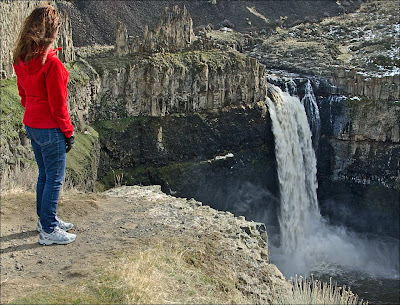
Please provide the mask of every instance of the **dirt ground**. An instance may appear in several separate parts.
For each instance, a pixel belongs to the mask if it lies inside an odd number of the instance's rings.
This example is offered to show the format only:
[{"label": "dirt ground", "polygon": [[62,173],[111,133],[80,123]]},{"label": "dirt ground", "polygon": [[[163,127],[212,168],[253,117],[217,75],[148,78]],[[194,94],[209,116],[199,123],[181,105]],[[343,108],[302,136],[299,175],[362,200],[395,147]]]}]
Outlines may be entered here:
[{"label": "dirt ground", "polygon": [[116,252],[128,247],[139,241],[124,234],[137,227],[137,224],[129,219],[131,214],[140,215],[137,208],[146,204],[146,199],[141,202],[128,204],[121,198],[112,198],[104,195],[88,194],[64,194],[60,200],[58,213],[61,219],[75,223],[75,228],[69,232],[77,234],[76,242],[66,245],[41,246],[38,242],[38,233],[36,229],[35,196],[32,192],[3,196],[1,206],[1,304],[26,294],[40,287],[50,283],[57,284],[72,282],[92,275],[95,270],[111,259]]}]

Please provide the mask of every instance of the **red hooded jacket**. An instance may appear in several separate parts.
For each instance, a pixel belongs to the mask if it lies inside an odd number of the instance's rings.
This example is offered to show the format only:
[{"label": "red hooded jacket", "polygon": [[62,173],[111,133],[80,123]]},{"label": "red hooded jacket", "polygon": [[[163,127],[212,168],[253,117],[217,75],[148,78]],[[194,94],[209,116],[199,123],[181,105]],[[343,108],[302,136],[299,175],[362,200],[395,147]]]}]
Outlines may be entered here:
[{"label": "red hooded jacket", "polygon": [[21,59],[18,64],[14,64],[14,68],[17,76],[17,83],[22,105],[25,109],[23,123],[27,126],[34,128],[59,128],[68,139],[73,133],[74,128],[71,121],[67,106],[67,85],[69,73],[57,56],[56,53],[60,48],[54,50],[50,50],[43,66],[42,64],[42,56],[37,56],[25,64]]}]

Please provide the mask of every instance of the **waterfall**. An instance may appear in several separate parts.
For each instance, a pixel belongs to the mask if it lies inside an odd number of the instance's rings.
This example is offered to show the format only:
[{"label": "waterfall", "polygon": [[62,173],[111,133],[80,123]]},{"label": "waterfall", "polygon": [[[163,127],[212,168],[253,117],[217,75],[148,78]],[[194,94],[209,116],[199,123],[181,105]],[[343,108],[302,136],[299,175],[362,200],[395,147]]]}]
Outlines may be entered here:
[{"label": "waterfall", "polygon": [[310,80],[307,80],[307,83],[305,87],[305,94],[301,101],[304,106],[307,117],[312,134],[313,146],[317,149],[320,133],[321,125],[320,120],[320,116],[316,98],[314,94]]},{"label": "waterfall", "polygon": [[[319,211],[317,198],[316,159],[311,140],[311,132],[304,105],[297,96],[292,96],[274,85],[268,84],[267,89],[268,95],[266,101],[269,109],[275,141],[275,151],[280,191],[280,213],[279,217],[280,233],[280,246],[271,243],[270,249],[272,260],[285,275],[304,274],[312,271],[333,275],[351,270],[351,274],[355,271],[385,277],[398,279],[399,261],[399,244],[379,237],[369,237],[349,231],[345,228],[341,227],[330,226],[321,215]],[[308,94],[312,93],[310,84]],[[314,102],[310,99],[310,105]]]},{"label": "waterfall", "polygon": [[268,95],[267,102],[269,109],[273,127],[273,131],[275,138],[275,148],[278,167],[278,177],[280,186],[281,208],[279,219],[281,234],[281,249],[287,253],[292,253],[298,248],[298,244],[304,239],[306,224],[319,213],[316,190],[317,189],[316,168],[316,160],[311,139],[311,133],[304,107],[297,96],[292,96],[285,92],[282,92],[280,88],[272,85],[268,85]]}]

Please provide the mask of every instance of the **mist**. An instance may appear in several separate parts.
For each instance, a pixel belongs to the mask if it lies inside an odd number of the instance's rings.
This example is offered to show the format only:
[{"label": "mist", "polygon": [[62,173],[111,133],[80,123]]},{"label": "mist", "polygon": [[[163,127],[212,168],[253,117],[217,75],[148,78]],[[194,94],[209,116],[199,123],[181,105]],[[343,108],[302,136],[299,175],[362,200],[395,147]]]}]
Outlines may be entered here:
[{"label": "mist", "polygon": [[271,262],[277,265],[284,275],[288,278],[298,275],[309,276],[311,272],[316,272],[328,274],[332,276],[338,275],[346,271],[356,271],[364,273],[374,277],[395,279],[399,279],[399,241],[393,238],[353,232],[342,226],[330,226],[324,218],[320,217],[317,219],[309,219],[304,223],[305,235],[295,250],[291,253],[285,253],[278,243],[270,243],[269,247],[271,258]]}]

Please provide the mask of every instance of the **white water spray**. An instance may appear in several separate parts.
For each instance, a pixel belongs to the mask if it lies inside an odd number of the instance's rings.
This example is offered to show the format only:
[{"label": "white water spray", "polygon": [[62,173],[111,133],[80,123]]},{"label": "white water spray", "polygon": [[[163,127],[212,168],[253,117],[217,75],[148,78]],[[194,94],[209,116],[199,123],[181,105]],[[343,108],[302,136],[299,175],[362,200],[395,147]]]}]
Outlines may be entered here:
[{"label": "white water spray", "polygon": [[355,270],[385,277],[399,278],[399,248],[398,243],[363,237],[354,233],[348,232],[345,228],[329,226],[321,216],[318,207],[317,197],[316,160],[311,140],[311,133],[304,107],[298,97],[291,96],[276,86],[268,84],[268,95],[267,102],[271,118],[275,140],[275,149],[278,168],[278,176],[280,188],[281,208],[279,219],[280,225],[281,242],[279,247],[270,246],[271,256],[282,272],[287,276],[292,276],[296,274],[306,274],[313,270],[333,275],[341,270]]}]

